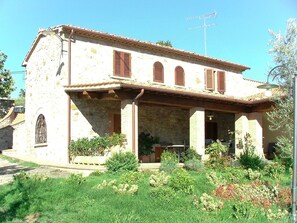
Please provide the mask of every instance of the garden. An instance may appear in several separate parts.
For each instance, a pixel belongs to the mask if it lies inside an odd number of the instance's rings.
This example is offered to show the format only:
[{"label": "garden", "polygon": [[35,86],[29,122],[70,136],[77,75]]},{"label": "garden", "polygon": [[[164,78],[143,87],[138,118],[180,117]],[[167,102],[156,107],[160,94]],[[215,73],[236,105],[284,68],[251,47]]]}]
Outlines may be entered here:
[{"label": "garden", "polygon": [[139,163],[134,154],[127,152],[114,153],[106,162],[107,172],[94,171],[88,178],[78,174],[72,174],[66,178],[49,178],[45,175],[31,174],[23,172],[14,176],[14,180],[9,184],[0,186],[0,222],[123,222],[127,223],[132,222],[228,222],[289,222],[291,205],[291,167],[283,164],[281,160],[269,161],[264,161],[254,153],[254,148],[247,137],[242,145],[242,155],[235,160],[223,155],[227,148],[219,142],[211,144],[206,150],[209,156],[208,160],[203,162],[193,149],[187,150],[182,156],[183,168],[179,167],[176,154],[166,151],[162,153],[160,171],[138,171]]}]

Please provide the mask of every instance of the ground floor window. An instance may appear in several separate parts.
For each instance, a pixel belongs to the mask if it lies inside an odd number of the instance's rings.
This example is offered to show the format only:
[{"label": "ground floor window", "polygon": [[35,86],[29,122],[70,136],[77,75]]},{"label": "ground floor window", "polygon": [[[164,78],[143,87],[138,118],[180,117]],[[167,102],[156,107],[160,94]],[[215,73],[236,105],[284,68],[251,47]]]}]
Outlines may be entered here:
[{"label": "ground floor window", "polygon": [[35,129],[35,144],[47,143],[47,127],[44,115],[42,114],[40,114],[37,119]]}]

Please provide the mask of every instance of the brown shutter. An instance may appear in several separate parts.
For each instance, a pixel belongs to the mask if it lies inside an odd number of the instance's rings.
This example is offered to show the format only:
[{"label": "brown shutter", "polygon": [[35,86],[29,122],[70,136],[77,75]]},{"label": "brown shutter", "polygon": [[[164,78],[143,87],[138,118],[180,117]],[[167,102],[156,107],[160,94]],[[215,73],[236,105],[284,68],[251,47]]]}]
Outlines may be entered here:
[{"label": "brown shutter", "polygon": [[159,82],[163,83],[164,81],[164,71],[162,63],[158,62],[155,62],[154,65],[153,77],[155,82]]},{"label": "brown shutter", "polygon": [[121,64],[120,60],[121,62],[120,52],[116,51],[114,51],[114,75],[119,76],[120,76],[120,62]]},{"label": "brown shutter", "polygon": [[223,93],[226,91],[225,80],[225,72],[221,71],[218,71],[217,74],[217,80],[218,92]]},{"label": "brown shutter", "polygon": [[123,75],[125,77],[130,77],[131,71],[131,61],[130,54],[128,53],[122,53],[123,57],[123,62],[124,66]]},{"label": "brown shutter", "polygon": [[214,90],[215,86],[214,79],[214,71],[210,69],[206,69],[205,72],[205,89],[210,90]]},{"label": "brown shutter", "polygon": [[178,66],[177,68],[176,66],[175,73],[175,85],[185,86],[183,85],[185,85],[184,80],[184,71],[182,67]]}]

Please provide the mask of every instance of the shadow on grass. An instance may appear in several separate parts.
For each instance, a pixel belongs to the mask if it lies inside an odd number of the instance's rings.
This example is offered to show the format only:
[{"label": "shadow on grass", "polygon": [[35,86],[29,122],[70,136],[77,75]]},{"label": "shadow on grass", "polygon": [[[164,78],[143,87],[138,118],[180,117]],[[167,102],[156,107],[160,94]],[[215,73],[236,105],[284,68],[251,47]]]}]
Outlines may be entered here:
[{"label": "shadow on grass", "polygon": [[11,165],[3,167],[0,167],[0,176],[3,175],[11,175],[20,173],[22,171],[29,171],[35,169],[33,168],[32,168],[20,166],[16,164],[11,164]]}]

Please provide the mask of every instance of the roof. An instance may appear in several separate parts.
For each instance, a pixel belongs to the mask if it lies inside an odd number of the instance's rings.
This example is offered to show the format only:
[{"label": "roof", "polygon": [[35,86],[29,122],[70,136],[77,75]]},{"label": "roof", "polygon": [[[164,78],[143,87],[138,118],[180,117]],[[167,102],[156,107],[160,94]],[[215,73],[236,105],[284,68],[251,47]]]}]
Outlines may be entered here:
[{"label": "roof", "polygon": [[110,90],[133,89],[143,89],[147,92],[155,92],[159,93],[164,94],[176,95],[184,97],[196,98],[202,100],[220,101],[221,102],[231,104],[238,104],[246,106],[252,106],[263,103],[270,103],[272,98],[266,97],[263,93],[261,96],[244,98],[237,97],[224,95],[225,94],[216,93],[208,91],[200,91],[186,88],[182,87],[172,86],[166,86],[161,84],[151,83],[141,83],[133,81],[122,80],[120,81],[116,81],[85,84],[80,84],[64,86],[66,92],[81,92],[85,91],[92,92],[102,92]]},{"label": "roof", "polygon": [[[196,61],[205,65],[217,67],[231,70],[240,73],[250,68],[246,66],[206,56],[170,47],[158,45],[158,44],[142,41],[137,40],[107,33],[101,32],[94,30],[78,27],[70,25],[61,25],[49,28],[49,30],[55,31],[59,35],[60,30],[61,31],[66,33],[70,33],[73,29],[73,36],[80,36],[89,38],[94,39],[103,40],[109,42],[116,43],[121,45],[128,46],[144,50],[147,50],[163,54],[167,56],[176,56],[187,60]],[[33,43],[24,60],[22,65],[25,66],[36,46],[38,42],[43,35],[42,32],[44,30],[40,30],[37,35]]]}]

